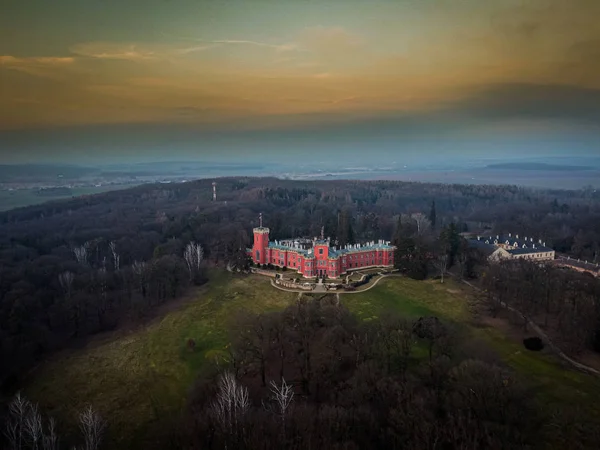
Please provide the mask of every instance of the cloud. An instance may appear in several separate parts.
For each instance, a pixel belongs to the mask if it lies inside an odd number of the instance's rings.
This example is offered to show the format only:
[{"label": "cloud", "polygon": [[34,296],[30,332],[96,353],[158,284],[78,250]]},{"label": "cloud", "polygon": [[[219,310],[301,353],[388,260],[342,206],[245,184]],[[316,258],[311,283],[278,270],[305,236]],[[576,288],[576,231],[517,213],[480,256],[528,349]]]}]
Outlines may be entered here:
[{"label": "cloud", "polygon": [[598,38],[574,42],[567,50],[567,58],[578,61],[600,65],[600,37]]},{"label": "cloud", "polygon": [[100,59],[139,61],[156,59],[167,50],[164,46],[153,49],[141,47],[139,45],[130,43],[128,44],[100,42],[89,42],[77,44],[71,47],[70,51],[75,54],[84,57]]},{"label": "cloud", "polygon": [[215,44],[221,44],[244,45],[248,45],[275,49],[277,51],[281,52],[299,50],[295,44],[281,44],[283,45],[270,44],[262,42],[247,40],[214,40],[212,41],[200,41],[203,42],[209,42]]},{"label": "cloud", "polygon": [[190,50],[195,49],[204,50],[220,46],[232,45],[237,46],[251,46],[269,48],[278,52],[301,51],[295,43],[281,44],[273,44],[259,41],[242,39],[204,39],[170,35],[163,33],[163,36],[171,39],[201,43],[205,44],[197,47],[191,47]]},{"label": "cloud", "polygon": [[16,57],[7,55],[5,56],[0,56],[0,64],[11,66],[36,65],[58,65],[71,64],[75,59],[71,57]]},{"label": "cloud", "polygon": [[197,52],[199,52],[212,49],[220,46],[220,44],[206,44],[208,45],[203,45],[184,48],[178,49],[174,51],[175,53],[182,54],[187,54]]},{"label": "cloud", "polygon": [[42,76],[50,76],[56,68],[59,68],[72,65],[76,60],[72,57],[18,57],[7,55],[0,55],[0,68],[2,67],[27,73],[31,75]]},{"label": "cloud", "polygon": [[493,120],[516,119],[558,119],[570,121],[588,122],[597,123],[600,119],[600,89],[596,89],[570,85],[546,84],[506,83],[487,86],[474,90],[463,99],[446,105],[448,110],[464,115]]}]

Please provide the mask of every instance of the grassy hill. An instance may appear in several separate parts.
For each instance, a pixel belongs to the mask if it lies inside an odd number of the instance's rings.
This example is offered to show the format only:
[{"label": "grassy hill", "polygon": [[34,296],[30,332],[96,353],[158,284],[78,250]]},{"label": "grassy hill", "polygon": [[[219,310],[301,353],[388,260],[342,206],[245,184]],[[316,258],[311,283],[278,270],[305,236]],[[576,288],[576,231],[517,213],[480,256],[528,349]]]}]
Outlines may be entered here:
[{"label": "grassy hill", "polygon": [[[161,319],[142,329],[111,338],[99,338],[86,348],[57,355],[34,374],[32,381],[25,391],[27,397],[39,402],[43,408],[66,424],[75,422],[76,415],[86,404],[91,403],[109,420],[109,448],[131,448],[133,442],[139,443],[139,438],[152,435],[153,428],[173,418],[185,403],[187,391],[200,371],[222,351],[227,341],[227,319],[235,312],[242,309],[257,312],[283,308],[296,298],[295,294],[275,290],[264,277],[236,277],[224,272],[216,272],[207,286],[199,289],[177,309],[168,313]],[[191,338],[195,340],[196,346],[194,352],[187,348],[187,341]]]},{"label": "grassy hill", "polygon": [[[143,447],[143,438],[151,440],[153,431],[168,426],[185,404],[186,394],[194,380],[223,350],[227,342],[227,322],[234,312],[244,308],[254,312],[282,309],[296,299],[296,294],[279,291],[270,286],[269,280],[256,276],[236,276],[218,271],[213,274],[208,285],[199,289],[160,319],[143,328],[129,333],[99,338],[86,348],[57,355],[34,374],[26,391],[27,397],[39,402],[44,409],[65,423],[74,422],[75,414],[88,403],[93,403],[110,422],[109,448]],[[597,420],[600,402],[600,380],[566,368],[551,354],[527,352],[519,341],[498,328],[479,322],[473,312],[474,299],[468,289],[451,281],[441,284],[437,281],[422,282],[400,277],[389,277],[369,291],[341,296],[342,303],[363,320],[375,320],[387,311],[393,310],[405,316],[415,318],[427,315],[434,315],[452,322],[473,341],[481,345],[479,351],[487,352],[504,361],[532,385],[538,400],[551,409],[563,407],[567,414],[572,405],[585,409],[591,421]],[[186,344],[189,337],[196,341],[195,352],[188,349]],[[415,357],[426,356],[416,348]]]}]

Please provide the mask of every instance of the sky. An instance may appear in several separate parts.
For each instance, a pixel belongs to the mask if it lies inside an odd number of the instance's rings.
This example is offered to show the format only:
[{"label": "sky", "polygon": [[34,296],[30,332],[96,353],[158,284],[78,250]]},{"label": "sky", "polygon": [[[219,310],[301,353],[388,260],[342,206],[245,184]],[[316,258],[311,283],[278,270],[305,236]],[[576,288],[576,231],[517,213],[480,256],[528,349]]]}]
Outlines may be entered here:
[{"label": "sky", "polygon": [[600,0],[397,0],[391,1],[317,0],[6,0],[0,18],[0,163],[44,161],[89,162],[186,158],[320,158],[415,157],[550,154],[600,155]]}]

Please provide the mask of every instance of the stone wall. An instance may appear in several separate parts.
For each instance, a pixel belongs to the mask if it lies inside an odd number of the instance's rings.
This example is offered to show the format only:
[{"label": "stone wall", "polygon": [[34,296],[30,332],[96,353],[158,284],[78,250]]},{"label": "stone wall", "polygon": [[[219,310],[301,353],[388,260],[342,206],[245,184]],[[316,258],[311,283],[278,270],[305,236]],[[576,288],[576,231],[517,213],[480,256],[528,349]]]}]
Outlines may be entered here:
[{"label": "stone wall", "polygon": [[312,283],[296,283],[292,281],[277,279],[276,282],[277,285],[291,289],[297,289],[309,291],[309,290],[313,290],[314,286]]},{"label": "stone wall", "polygon": [[268,276],[274,278],[276,277],[277,273],[276,273],[272,271],[265,270],[254,268],[253,268],[250,270],[254,273],[255,273]]}]

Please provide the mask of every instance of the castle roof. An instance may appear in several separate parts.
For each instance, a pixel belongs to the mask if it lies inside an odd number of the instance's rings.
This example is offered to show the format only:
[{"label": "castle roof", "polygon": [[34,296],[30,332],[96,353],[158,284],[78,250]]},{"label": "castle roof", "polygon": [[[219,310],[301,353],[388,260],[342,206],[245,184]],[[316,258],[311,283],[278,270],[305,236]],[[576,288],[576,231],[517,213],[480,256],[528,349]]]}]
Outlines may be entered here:
[{"label": "castle roof", "polygon": [[553,252],[552,248],[546,246],[542,240],[536,240],[532,238],[522,237],[510,234],[508,235],[484,236],[478,236],[477,238],[469,240],[469,244],[486,252],[491,249],[495,249],[500,246],[504,246],[506,251],[513,255],[518,255],[534,253],[540,253]]},{"label": "castle roof", "polygon": [[365,245],[361,245],[357,247],[351,246],[348,248],[343,248],[334,250],[330,250],[329,255],[334,258],[341,256],[345,254],[357,253],[370,251],[383,250],[389,250],[394,249],[394,246],[388,244],[388,243],[380,241],[376,243],[369,243]]},{"label": "castle roof", "polygon": [[[314,257],[314,245],[327,245],[329,248],[328,254],[329,258],[334,259],[346,254],[358,253],[370,251],[383,250],[390,250],[395,248],[387,242],[381,240],[377,242],[371,242],[364,244],[356,244],[341,248],[332,247],[330,240],[320,240],[310,241],[306,239],[288,239],[280,241],[269,242],[268,247],[272,249],[276,249],[284,251],[292,251],[303,255],[308,258]],[[310,243],[310,247],[303,247]]]},{"label": "castle roof", "polygon": [[495,245],[487,243],[484,241],[480,241],[476,239],[471,239],[470,241],[469,239],[469,244],[474,248],[478,249],[479,250],[488,256],[492,254],[497,248]]}]

